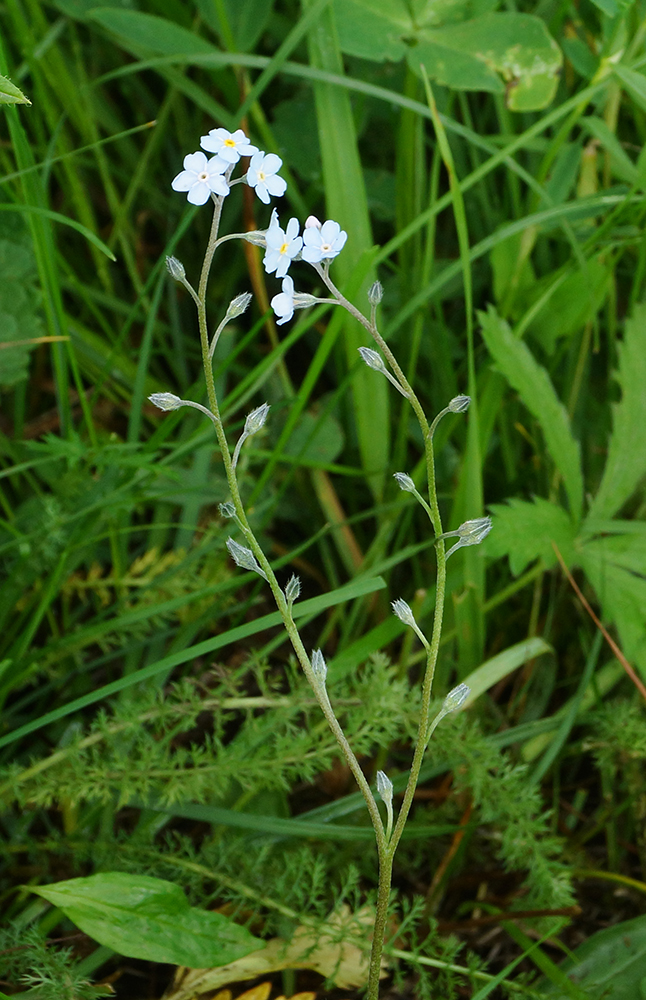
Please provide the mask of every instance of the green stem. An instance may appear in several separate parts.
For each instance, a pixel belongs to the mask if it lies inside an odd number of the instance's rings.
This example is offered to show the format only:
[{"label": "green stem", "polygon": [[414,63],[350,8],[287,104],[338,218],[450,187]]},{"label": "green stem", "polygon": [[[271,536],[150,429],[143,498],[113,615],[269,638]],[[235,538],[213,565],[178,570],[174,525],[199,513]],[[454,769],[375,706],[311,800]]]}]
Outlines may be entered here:
[{"label": "green stem", "polygon": [[214,381],[212,362],[210,355],[206,309],[206,292],[213,256],[218,243],[218,232],[223,200],[216,196],[213,220],[198,289],[198,318],[202,356],[209,406],[215,418],[214,426],[238,523],[269,584],[285,628],[300,664],[312,688],[321,709],[364,797],[373,826],[379,851],[384,851],[386,843],[384,830],[379,810],[369,785],[334,713],[324,686],[315,677],[311,664],[284,594],[268,561],[249,524],[240,494],[235,469],[220,415]]},{"label": "green stem", "polygon": [[[420,717],[413,759],[403,800],[393,832],[384,851],[379,847],[379,876],[376,912],[369,967],[368,1000],[378,1000],[379,978],[386,926],[394,856],[410,812],[429,736],[429,715],[434,675],[439,651],[443,622],[446,582],[446,557],[444,540],[440,537],[436,546],[437,567],[436,599],[431,640],[427,648],[427,661],[423,684]],[[430,507],[428,511],[435,535],[442,536],[442,524],[437,495],[432,431],[437,425],[439,417],[429,426],[422,406],[389,347],[375,325],[374,318],[370,321],[340,293],[329,277],[329,266],[314,265],[317,272],[331,292],[346,309],[371,335],[382,351],[412,407],[418,420],[425,444],[425,454]]]}]

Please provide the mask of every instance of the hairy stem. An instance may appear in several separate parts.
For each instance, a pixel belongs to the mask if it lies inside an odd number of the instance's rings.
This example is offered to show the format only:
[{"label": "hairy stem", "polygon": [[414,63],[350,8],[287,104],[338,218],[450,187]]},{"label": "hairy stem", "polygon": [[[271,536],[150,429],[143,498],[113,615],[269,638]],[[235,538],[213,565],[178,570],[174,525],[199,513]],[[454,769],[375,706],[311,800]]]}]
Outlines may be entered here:
[{"label": "hairy stem", "polygon": [[324,686],[317,680],[284,594],[268,561],[249,524],[239,491],[235,467],[221,420],[214,381],[212,362],[210,354],[206,310],[206,292],[213,256],[218,243],[218,231],[223,199],[216,196],[212,226],[200,278],[198,293],[198,318],[203,365],[210,408],[215,418],[214,425],[237,520],[248,544],[262,569],[270,587],[285,628],[300,664],[313,690],[319,705],[332,731],[365,800],[374,830],[379,850],[385,850],[385,835],[382,820],[374,797],[358,761],[347,740],[332,708]]}]

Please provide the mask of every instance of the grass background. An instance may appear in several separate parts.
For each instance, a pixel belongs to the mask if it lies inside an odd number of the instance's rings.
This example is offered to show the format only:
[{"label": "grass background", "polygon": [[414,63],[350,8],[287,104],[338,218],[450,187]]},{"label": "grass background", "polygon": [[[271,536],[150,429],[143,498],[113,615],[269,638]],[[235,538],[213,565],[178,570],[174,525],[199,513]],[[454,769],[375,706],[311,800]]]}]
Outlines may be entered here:
[{"label": "grass background", "polygon": [[[424,900],[404,949],[418,953],[432,917],[440,920],[427,954],[449,962],[442,932],[455,929],[493,975],[529,946],[494,911],[535,910],[521,934],[557,932],[571,948],[602,927],[644,914],[644,701],[578,601],[554,556],[553,540],[638,673],[646,673],[646,542],[642,478],[646,471],[644,163],[645,138],[644,5],[541,4],[517,10],[539,16],[566,55],[555,98],[541,111],[511,112],[503,94],[432,85],[441,117],[436,132],[421,81],[405,61],[374,60],[341,50],[333,5],[323,2],[140,3],[139,12],[161,20],[132,22],[132,5],[100,8],[87,0],[7,0],[0,9],[0,66],[33,104],[0,109],[0,504],[1,863],[6,956],[16,935],[34,931],[26,961],[47,971],[59,997],[65,960],[83,978],[114,973],[117,996],[138,995],[124,963],[79,934],[71,957],[41,941],[74,932],[74,926],[23,887],[107,868],[148,872],[183,882],[196,905],[251,905],[266,934],[281,929],[267,897],[303,916],[368,897],[375,878],[355,793],[296,673],[262,585],[234,571],[223,546],[229,530],[216,509],[226,492],[210,426],[194,411],[160,415],[145,400],[155,390],[203,401],[193,302],[167,276],[163,258],[174,253],[195,277],[208,236],[209,215],[170,190],[170,181],[209,128],[244,126],[257,146],[282,156],[289,187],[279,213],[337,219],[350,236],[332,270],[337,284],[361,307],[376,275],[385,286],[380,325],[431,417],[460,391],[473,395],[470,417],[445,419],[438,434],[438,481],[447,529],[492,508],[495,527],[485,547],[451,557],[446,628],[437,678],[437,696],[499,654],[503,664],[464,722],[450,724],[429,767],[396,874],[400,901]],[[387,602],[402,595],[427,626],[433,606],[433,547],[422,513],[391,479],[396,470],[420,476],[422,448],[405,402],[357,358],[363,332],[350,320],[321,306],[277,330],[267,305],[279,284],[264,274],[257,248],[233,244],[216,258],[208,301],[213,318],[241,291],[254,291],[252,309],[224,333],[214,363],[226,424],[234,436],[253,405],[272,404],[267,432],[244,451],[240,476],[254,526],[275,566],[303,578],[303,635],[329,658],[332,689],[369,774],[405,770],[420,654]],[[225,231],[266,227],[270,211],[239,186],[224,205]],[[478,992],[466,979],[424,980],[414,989]],[[169,971],[142,964],[148,996],[161,995]],[[518,657],[518,642],[548,642],[551,652]],[[292,268],[297,289],[317,291],[302,263]],[[539,911],[562,908],[571,920],[544,925]],[[17,990],[21,969],[9,967],[0,989]],[[534,952],[510,977],[538,968]],[[561,959],[554,937],[538,953]],[[225,882],[233,873],[254,899]],[[519,829],[527,835],[523,851],[511,843]],[[286,974],[284,992],[301,985]]]}]

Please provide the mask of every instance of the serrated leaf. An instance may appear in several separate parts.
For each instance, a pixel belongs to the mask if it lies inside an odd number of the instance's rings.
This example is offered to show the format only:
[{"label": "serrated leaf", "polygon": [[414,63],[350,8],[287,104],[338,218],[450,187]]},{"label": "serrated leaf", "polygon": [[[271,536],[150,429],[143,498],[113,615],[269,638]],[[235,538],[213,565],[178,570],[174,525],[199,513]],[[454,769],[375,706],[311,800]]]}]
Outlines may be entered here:
[{"label": "serrated leaf", "polygon": [[[590,1000],[641,1000],[646,994],[644,988],[646,977],[646,915],[622,922],[594,934],[581,945],[560,965],[560,969],[573,981],[583,988]],[[566,994],[557,986],[544,980],[537,984],[541,995],[554,1000],[566,1000]]]},{"label": "serrated leaf", "polygon": [[513,498],[504,504],[491,505],[490,509],[493,519],[493,527],[484,544],[484,550],[487,557],[498,558],[508,555],[512,575],[517,576],[534,560],[541,557],[547,569],[557,561],[551,542],[555,542],[568,565],[574,561],[574,532],[571,520],[563,508],[542,498],[534,498],[533,503]]},{"label": "serrated leaf", "polygon": [[0,104],[23,104],[30,105],[31,102],[7,77],[0,75]]},{"label": "serrated leaf", "polygon": [[603,609],[604,620],[615,625],[619,635],[620,645],[626,657],[646,671],[646,541],[638,536],[632,534],[593,539],[582,546],[579,555],[579,560],[595,590]]},{"label": "serrated leaf", "polygon": [[182,889],[173,883],[148,876],[114,872],[109,872],[30,889],[61,909],[79,928],[101,944],[124,956],[197,968],[225,965],[264,947],[264,943],[244,928],[221,914],[190,907]]},{"label": "serrated leaf", "polygon": [[615,375],[622,389],[622,400],[613,406],[613,429],[609,444],[608,455],[601,483],[590,509],[590,517],[607,518],[615,514],[632,495],[646,471],[646,304],[640,304],[635,307],[632,317],[626,321],[623,340],[617,344],[619,363]]},{"label": "serrated leaf", "polygon": [[478,316],[482,326],[482,335],[497,366],[512,387],[518,391],[524,403],[540,424],[548,450],[563,479],[573,520],[578,522],[581,516],[583,499],[583,480],[578,442],[573,438],[567,413],[557,396],[547,372],[535,359],[525,344],[514,336],[509,326],[497,313],[493,306],[489,306],[488,313],[479,312]]},{"label": "serrated leaf", "polygon": [[423,62],[428,74],[442,84],[458,89],[502,92],[506,90],[507,104],[512,110],[525,111],[540,109],[550,103],[555,93],[562,61],[561,51],[540,18],[527,14],[507,12],[492,12],[462,23],[420,32],[418,45],[408,51],[409,64],[414,71],[419,72],[419,63]]}]

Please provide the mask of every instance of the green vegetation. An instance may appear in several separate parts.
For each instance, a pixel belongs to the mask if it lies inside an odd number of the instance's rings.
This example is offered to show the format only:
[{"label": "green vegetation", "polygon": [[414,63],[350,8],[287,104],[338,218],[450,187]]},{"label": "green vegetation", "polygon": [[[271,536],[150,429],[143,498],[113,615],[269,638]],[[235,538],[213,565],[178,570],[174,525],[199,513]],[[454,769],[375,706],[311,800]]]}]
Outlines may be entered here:
[{"label": "green vegetation", "polygon": [[[288,192],[274,203],[282,217],[336,219],[349,237],[331,272],[336,286],[366,315],[371,284],[382,281],[379,326],[430,420],[461,392],[472,397],[469,413],[445,415],[435,434],[439,507],[445,532],[491,512],[494,528],[483,543],[454,553],[447,566],[446,613],[433,694],[438,703],[465,679],[473,690],[465,709],[441,722],[422,764],[419,790],[396,857],[384,969],[401,997],[533,997],[635,1000],[646,984],[646,496],[646,1],[618,0],[499,8],[488,0],[427,4],[419,0],[114,0],[3,0],[0,17],[0,994],[47,1000],[154,996],[188,1000],[262,976],[286,995],[317,988],[336,998],[361,995],[377,881],[375,843],[365,806],[283,631],[265,581],[234,566],[225,544],[231,528],[218,507],[230,497],[212,424],[196,408],[160,414],[147,396],[166,392],[207,405],[194,303],[164,264],[174,254],[196,286],[212,217],[169,185],[209,129],[243,127],[255,145],[282,158]],[[370,338],[353,317],[322,302],[278,327],[269,304],[281,284],[263,270],[260,248],[242,241],[217,250],[208,291],[209,320],[217,326],[234,296],[252,290],[253,304],[223,330],[214,359],[214,383],[230,442],[239,437],[247,413],[267,400],[271,416],[241,451],[236,472],[249,521],[282,587],[295,572],[303,587],[293,611],[305,645],[325,653],[329,697],[372,789],[382,769],[401,803],[419,720],[425,651],[389,603],[401,597],[430,636],[435,599],[436,549],[424,510],[392,477],[405,471],[423,493],[424,441],[407,402],[356,353]],[[242,184],[224,201],[223,233],[266,230],[272,210]],[[298,291],[328,295],[312,269],[297,261],[290,271]],[[573,591],[566,568],[615,643],[610,645]]]}]

